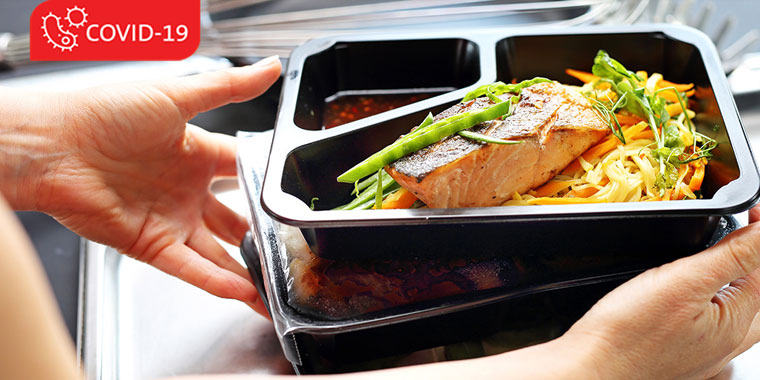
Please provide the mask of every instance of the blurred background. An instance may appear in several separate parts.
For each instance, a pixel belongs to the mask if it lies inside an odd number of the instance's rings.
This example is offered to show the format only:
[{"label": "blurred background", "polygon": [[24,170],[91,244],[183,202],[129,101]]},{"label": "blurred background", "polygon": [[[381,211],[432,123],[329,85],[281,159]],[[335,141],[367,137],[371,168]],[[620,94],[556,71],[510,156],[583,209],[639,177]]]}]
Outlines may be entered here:
[{"label": "blurred background", "polygon": [[[310,39],[329,35],[411,30],[464,30],[529,26],[544,28],[599,24],[620,25],[643,23],[672,23],[692,26],[705,32],[714,42],[721,56],[748,134],[751,138],[760,133],[760,34],[756,28],[759,12],[756,0],[579,0],[553,1],[419,0],[374,1],[368,0],[341,1],[327,0],[203,0],[202,42],[196,55],[182,62],[28,62],[29,15],[41,0],[1,0],[0,5],[0,86],[57,89],[83,87],[112,82],[189,74],[252,62],[277,53],[286,64],[291,49]],[[18,215],[27,229],[43,262],[72,338],[76,340],[80,281],[80,238],[45,215],[21,211]],[[260,98],[245,103],[229,105],[197,116],[191,122],[212,131],[233,134],[237,131],[263,131],[274,128],[281,88],[281,79]]]}]

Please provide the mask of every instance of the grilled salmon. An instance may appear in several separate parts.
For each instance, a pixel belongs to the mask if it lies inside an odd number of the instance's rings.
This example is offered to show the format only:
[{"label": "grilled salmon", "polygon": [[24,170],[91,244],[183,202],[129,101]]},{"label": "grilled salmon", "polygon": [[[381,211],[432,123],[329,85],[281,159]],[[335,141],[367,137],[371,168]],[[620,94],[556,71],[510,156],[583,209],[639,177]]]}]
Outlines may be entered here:
[{"label": "grilled salmon", "polygon": [[[514,108],[513,114],[503,120],[492,120],[475,125],[470,130],[500,139],[525,141],[521,144],[505,145],[484,143],[453,135],[396,161],[384,169],[402,186],[411,191],[431,208],[487,207],[499,205],[511,198],[515,192],[523,193],[548,181],[589,148],[609,133],[609,129],[592,108],[584,96],[557,83],[552,82],[537,84],[523,89],[521,98]],[[458,113],[486,107],[493,104],[488,98],[483,97],[455,105],[437,115],[436,121]],[[512,94],[504,94],[503,98],[508,99]]]}]

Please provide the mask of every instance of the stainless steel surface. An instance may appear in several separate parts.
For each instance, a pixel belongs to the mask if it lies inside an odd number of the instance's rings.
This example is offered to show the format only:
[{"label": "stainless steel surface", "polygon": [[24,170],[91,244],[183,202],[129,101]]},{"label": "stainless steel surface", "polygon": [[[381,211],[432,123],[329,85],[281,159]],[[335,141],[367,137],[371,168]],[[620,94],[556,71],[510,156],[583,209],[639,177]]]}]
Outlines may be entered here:
[{"label": "stainless steel surface", "polygon": [[[641,0],[616,0],[612,1],[590,0],[515,2],[487,0],[403,0],[376,3],[251,16],[218,20],[207,24],[198,52],[202,54],[211,54],[240,57],[259,57],[277,53],[286,58],[293,48],[311,39],[332,35],[364,34],[391,28],[416,29],[442,29],[484,27],[501,28],[505,26],[551,24],[566,26],[585,24],[600,20],[624,3],[641,4]],[[567,16],[570,11],[578,13],[573,17]]]},{"label": "stainless steel surface", "polygon": [[202,1],[201,5],[203,9],[209,13],[214,13],[226,11],[243,7],[259,4],[270,0],[210,0],[206,1]]},{"label": "stainless steel surface", "polygon": [[[616,2],[607,2],[596,0],[576,0],[515,3],[479,0],[454,1],[450,0],[406,0],[408,1],[380,3],[368,5],[331,8],[286,14],[266,15],[224,20],[213,23],[216,30],[225,30],[255,27],[277,30],[291,28],[295,25],[302,29],[346,29],[351,28],[384,27],[398,25],[408,25],[433,22],[455,21],[461,19],[481,18],[526,12],[550,12],[567,9],[600,6],[608,7]],[[482,3],[466,6],[462,5],[471,3]],[[403,3],[403,7],[396,5]]]},{"label": "stainless steel surface", "polygon": [[[163,273],[147,265],[123,256],[111,249],[89,241],[84,246],[81,323],[78,349],[84,371],[89,379],[145,379],[192,374],[292,374],[292,366],[283,356],[271,322],[253,311],[241,302],[218,298]],[[218,196],[223,202],[236,208],[242,194],[238,191],[222,191]],[[236,247],[224,245],[236,259],[241,260]]]},{"label": "stainless steel surface", "polygon": [[[760,53],[753,53],[745,56],[741,64],[730,74],[728,78],[732,91],[735,96],[742,96],[754,93],[760,93]],[[753,111],[753,109],[748,108],[744,111],[748,112]],[[756,127],[760,128],[760,123],[752,125]]]},{"label": "stainless steel surface", "polygon": [[[397,1],[258,15],[222,19],[207,23],[199,49],[199,53],[239,57],[261,57],[277,53],[286,58],[292,49],[310,39],[333,35],[365,33],[391,27],[408,29],[429,28],[472,28],[474,24],[479,28],[500,28],[504,26],[551,24],[561,26],[592,24],[624,25],[638,23],[664,22],[688,25],[701,29],[710,36],[719,49],[728,73],[739,65],[743,54],[757,48],[760,32],[750,28],[746,19],[742,30],[737,30],[737,23],[745,15],[722,11],[716,12],[716,4],[710,0],[653,1],[647,0],[589,0],[514,2],[487,0],[404,0]],[[734,0],[727,8],[741,12],[750,4]],[[583,9],[582,14],[570,18],[562,12]],[[516,15],[522,15],[517,19],[507,19]]]},{"label": "stainless steel surface", "polygon": [[616,12],[618,16],[612,15],[600,20],[601,23],[629,24],[636,23],[659,23],[664,22],[692,26],[708,34],[718,49],[727,72],[731,71],[738,65],[742,55],[750,51],[760,38],[760,34],[753,24],[745,22],[745,28],[739,31],[729,38],[736,28],[742,11],[749,11],[750,4],[748,1],[743,3],[735,1],[728,5],[726,1],[721,2],[721,5],[727,5],[728,9],[732,9],[736,12],[723,12],[715,18],[717,2],[710,0],[684,0],[672,2],[668,0],[653,1],[645,0],[638,2],[634,12]]},{"label": "stainless steel surface", "polygon": [[15,67],[29,63],[29,34],[21,34],[17,35],[9,33],[0,33],[0,65],[4,64],[10,67]]}]

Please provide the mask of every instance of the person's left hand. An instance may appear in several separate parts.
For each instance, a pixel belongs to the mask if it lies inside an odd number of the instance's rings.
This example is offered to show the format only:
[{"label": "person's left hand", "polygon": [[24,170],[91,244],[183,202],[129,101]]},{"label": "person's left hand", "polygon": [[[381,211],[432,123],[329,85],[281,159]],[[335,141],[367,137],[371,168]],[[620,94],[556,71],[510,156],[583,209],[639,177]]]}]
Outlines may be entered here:
[{"label": "person's left hand", "polygon": [[267,314],[246,270],[215,241],[214,235],[237,246],[248,228],[245,219],[219,202],[208,189],[214,177],[236,175],[236,148],[234,137],[211,133],[185,123],[199,113],[232,102],[246,101],[263,93],[279,76],[281,68],[279,59],[273,58],[255,65],[157,82],[102,87],[63,94],[44,94],[37,98],[38,112],[45,112],[60,125],[49,130],[55,143],[48,156],[57,157],[45,166],[43,177],[32,186],[36,195],[34,208],[52,215],[63,224],[82,236],[103,243],[218,296],[244,301],[260,313]]},{"label": "person's left hand", "polygon": [[714,376],[731,360],[751,347],[760,340],[760,205],[749,212],[749,225],[728,235],[718,244],[699,253],[647,271],[624,284],[604,297],[560,339],[577,352],[591,353],[586,355],[586,368],[596,368],[601,379],[702,379]]}]

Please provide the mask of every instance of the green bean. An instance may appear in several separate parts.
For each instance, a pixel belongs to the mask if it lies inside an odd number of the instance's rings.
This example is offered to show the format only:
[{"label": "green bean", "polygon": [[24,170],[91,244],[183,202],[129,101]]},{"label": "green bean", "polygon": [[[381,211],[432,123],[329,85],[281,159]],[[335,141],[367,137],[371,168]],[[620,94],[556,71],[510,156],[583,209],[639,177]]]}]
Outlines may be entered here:
[{"label": "green bean", "polygon": [[425,119],[423,121],[418,127],[418,129],[420,128],[424,128],[432,124],[434,120],[433,114],[429,112]]},{"label": "green bean", "polygon": [[[383,191],[382,196],[383,198],[393,192],[397,190],[402,187],[396,182],[391,179],[391,184]],[[362,210],[371,209],[374,204],[375,206],[375,199],[370,199],[370,200],[356,206],[351,209],[356,210]]]},{"label": "green bean", "polygon": [[513,96],[510,100],[480,109],[467,111],[444,119],[417,130],[405,136],[359,163],[338,177],[339,182],[349,183],[354,182],[382,168],[386,165],[398,159],[432,144],[444,138],[483,122],[510,115],[514,104],[519,100],[519,96]]},{"label": "green bean", "polygon": [[354,189],[351,194],[352,195],[358,194],[361,191],[370,186],[374,185],[377,181],[377,177],[375,176],[371,176],[360,182],[356,180],[355,184]]},{"label": "green bean", "polygon": [[381,174],[382,176],[383,169],[380,169],[377,174],[377,186],[375,194],[375,209],[382,209],[383,195],[382,179]]},{"label": "green bean", "polygon": [[[351,195],[358,194],[362,190],[377,183],[378,177],[376,176],[369,176],[365,180],[361,182],[355,181],[355,185]],[[432,124],[434,119],[432,113],[429,113],[423,121],[414,131],[421,130]]]},{"label": "green bean", "polygon": [[506,93],[520,93],[522,89],[539,83],[552,82],[549,79],[541,77],[536,77],[530,80],[526,80],[516,84],[506,84],[500,81],[489,84],[483,85],[468,93],[461,101],[464,102],[477,98],[484,95],[487,95],[489,90],[495,95],[500,95]]},{"label": "green bean", "polygon": [[505,140],[496,138],[483,134],[470,131],[464,130],[457,133],[461,136],[473,140],[486,143],[490,143],[504,145],[513,145],[522,143],[525,141],[519,140],[520,141],[512,140]]},{"label": "green bean", "polygon": [[[357,208],[364,203],[368,201],[374,202],[376,190],[375,186],[369,186],[357,196],[354,200],[349,203],[345,205],[334,208],[334,210],[349,210]],[[384,190],[393,184],[396,183],[391,176],[384,171],[381,173],[382,183],[382,187]],[[377,176],[371,176],[375,177],[375,181],[377,181]]]}]

